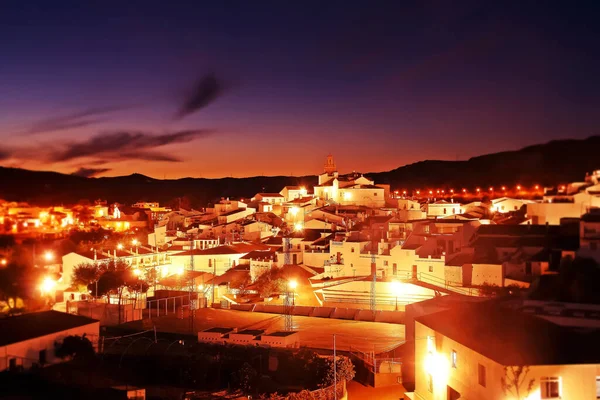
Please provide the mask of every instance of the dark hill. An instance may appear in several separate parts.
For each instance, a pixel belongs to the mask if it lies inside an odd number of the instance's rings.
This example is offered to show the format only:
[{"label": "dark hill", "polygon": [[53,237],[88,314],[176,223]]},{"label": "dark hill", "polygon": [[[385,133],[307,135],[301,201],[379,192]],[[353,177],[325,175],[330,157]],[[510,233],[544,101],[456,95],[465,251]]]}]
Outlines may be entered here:
[{"label": "dark hill", "polygon": [[[194,205],[199,206],[215,201],[222,197],[248,197],[260,192],[279,192],[285,185],[302,185],[311,186],[317,183],[317,176],[291,177],[286,176],[212,179],[198,178],[186,178],[175,180],[160,180],[137,174],[116,177],[96,178],[87,178],[57,173],[0,167],[0,198],[11,201],[21,201],[42,205],[75,203],[82,199],[94,200],[99,198],[126,203],[141,201],[157,201],[165,203],[179,197],[187,196]],[[393,189],[437,187],[462,187],[512,185],[519,183],[523,185],[552,185],[582,180],[586,172],[600,168],[600,160],[596,155],[600,145],[600,136],[594,136],[583,140],[563,140],[527,147],[520,150],[495,153],[472,158],[466,161],[446,161],[428,160],[408,165],[386,172],[365,174],[379,183],[390,183]]]}]

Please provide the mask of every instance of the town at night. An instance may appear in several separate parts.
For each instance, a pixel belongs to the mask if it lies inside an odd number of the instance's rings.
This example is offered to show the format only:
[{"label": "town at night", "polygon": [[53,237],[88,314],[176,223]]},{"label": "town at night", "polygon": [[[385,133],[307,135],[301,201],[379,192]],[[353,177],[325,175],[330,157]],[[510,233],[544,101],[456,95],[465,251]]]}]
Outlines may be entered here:
[{"label": "town at night", "polygon": [[599,2],[412,2],[241,2],[55,2],[9,0],[0,7],[0,399],[357,400],[588,400],[600,398],[600,150]]}]

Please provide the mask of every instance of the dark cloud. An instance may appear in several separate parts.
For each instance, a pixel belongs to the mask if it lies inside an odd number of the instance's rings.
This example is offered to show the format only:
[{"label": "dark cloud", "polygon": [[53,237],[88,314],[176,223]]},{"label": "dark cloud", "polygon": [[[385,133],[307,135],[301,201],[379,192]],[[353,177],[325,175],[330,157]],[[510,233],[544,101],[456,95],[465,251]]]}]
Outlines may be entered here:
[{"label": "dark cloud", "polygon": [[185,98],[179,110],[175,116],[177,120],[194,113],[212,103],[216,98],[220,96],[223,91],[223,84],[216,78],[214,74],[207,74],[199,79],[199,80],[195,85],[193,89]]},{"label": "dark cloud", "polygon": [[92,137],[82,142],[67,143],[57,150],[51,150],[46,157],[48,162],[65,162],[85,157],[103,160],[115,160],[120,161],[133,159],[176,162],[181,160],[171,155],[153,151],[154,149],[171,144],[188,142],[211,133],[206,130],[184,130],[160,135],[153,135],[146,132],[134,131],[124,131],[100,134]]},{"label": "dark cloud", "polygon": [[110,168],[90,168],[80,167],[80,168],[71,174],[72,175],[83,177],[87,178],[96,176],[105,172],[107,172],[111,170]]},{"label": "dark cloud", "polygon": [[0,161],[9,159],[12,157],[13,153],[11,150],[4,148],[0,147]]},{"label": "dark cloud", "polygon": [[29,135],[66,130],[70,129],[83,127],[99,123],[105,121],[102,119],[92,118],[129,108],[131,107],[114,107],[101,107],[85,109],[79,112],[57,117],[44,119],[35,123],[27,130],[22,133]]}]

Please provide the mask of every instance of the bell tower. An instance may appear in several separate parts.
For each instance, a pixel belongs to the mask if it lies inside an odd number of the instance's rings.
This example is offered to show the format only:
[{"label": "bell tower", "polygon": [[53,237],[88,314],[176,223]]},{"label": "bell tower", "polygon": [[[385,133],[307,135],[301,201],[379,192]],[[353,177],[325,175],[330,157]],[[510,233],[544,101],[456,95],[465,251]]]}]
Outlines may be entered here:
[{"label": "bell tower", "polygon": [[324,166],[324,172],[330,175],[337,171],[337,168],[333,157],[330,153],[327,157],[327,160]]}]

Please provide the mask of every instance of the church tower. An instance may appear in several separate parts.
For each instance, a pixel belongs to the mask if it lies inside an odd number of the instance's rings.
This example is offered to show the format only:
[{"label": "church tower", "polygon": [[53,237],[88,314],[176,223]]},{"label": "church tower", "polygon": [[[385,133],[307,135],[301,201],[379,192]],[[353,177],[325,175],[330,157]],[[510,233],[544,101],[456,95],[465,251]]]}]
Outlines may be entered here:
[{"label": "church tower", "polygon": [[330,153],[327,157],[327,160],[325,165],[324,168],[325,173],[329,174],[330,175],[337,171],[333,156]]}]

